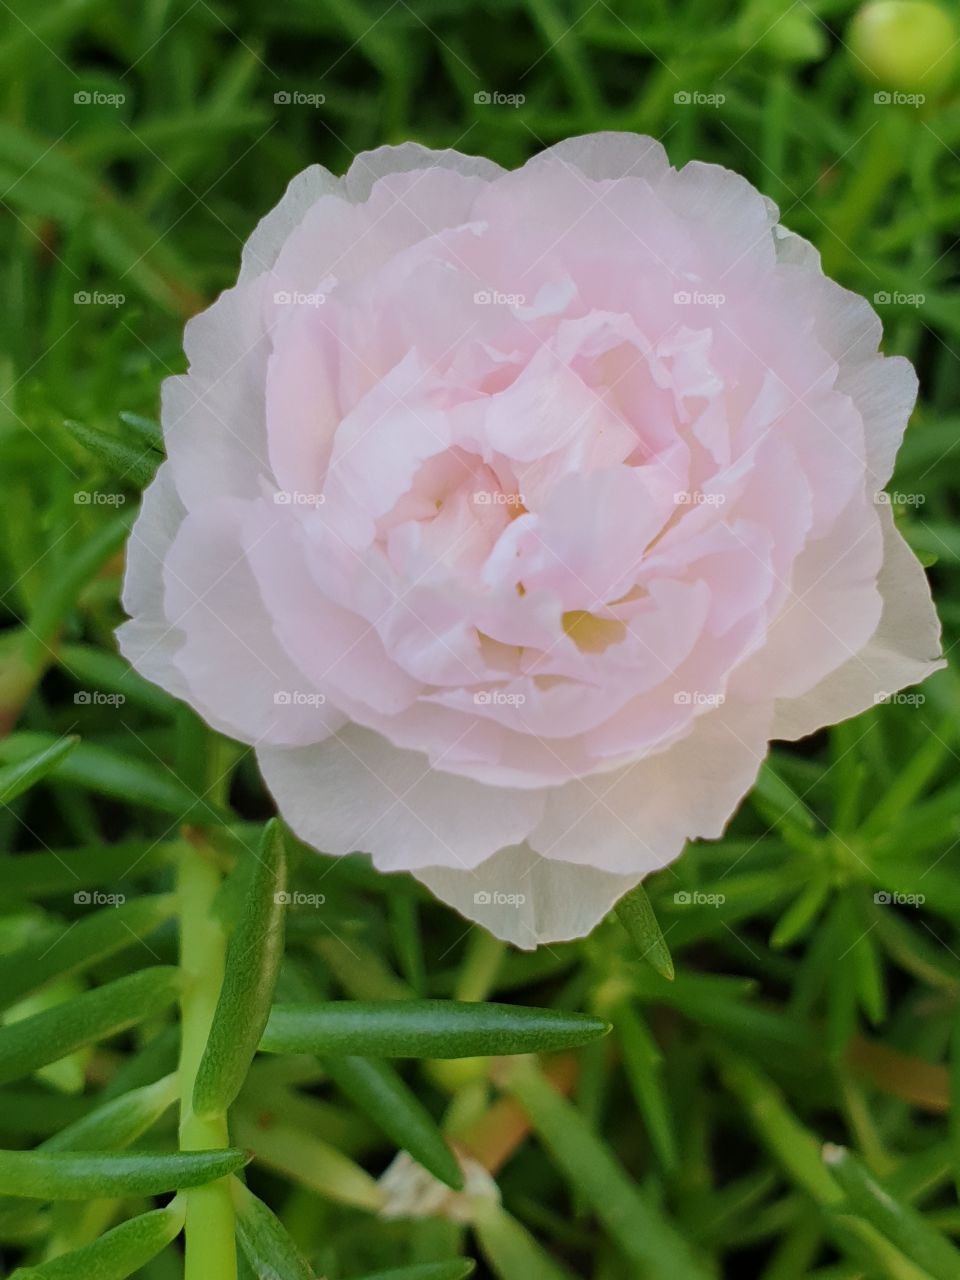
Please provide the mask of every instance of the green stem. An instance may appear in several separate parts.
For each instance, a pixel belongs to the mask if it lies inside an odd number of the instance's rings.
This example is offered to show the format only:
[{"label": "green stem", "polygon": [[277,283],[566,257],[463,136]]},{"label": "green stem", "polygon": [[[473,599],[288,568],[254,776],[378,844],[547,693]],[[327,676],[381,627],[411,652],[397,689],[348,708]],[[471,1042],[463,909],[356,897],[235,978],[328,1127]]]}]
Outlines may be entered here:
[{"label": "green stem", "polygon": [[506,952],[506,944],[483,929],[474,929],[470,937],[455,991],[455,998],[463,1001],[481,1002],[487,999],[494,987],[499,969]]},{"label": "green stem", "polygon": [[[230,1145],[226,1113],[202,1116],[193,1114],[192,1099],[195,1076],[206,1044],[224,976],[226,937],[212,909],[220,883],[220,873],[199,842],[186,845],[179,863],[178,889],[181,930],[181,966],[186,979],[181,1004],[182,1031],[180,1063],[181,1096],[180,1145],[184,1151],[213,1149]],[[186,1192],[186,1219],[185,1280],[237,1280],[234,1212],[228,1178]]]},{"label": "green stem", "polygon": [[829,274],[838,274],[858,257],[853,245],[858,243],[862,229],[901,172],[900,154],[906,154],[902,146],[902,121],[898,109],[890,108],[871,132],[854,173],[848,180],[845,191],[828,222],[828,230],[833,234],[823,243],[822,256],[824,270]]}]

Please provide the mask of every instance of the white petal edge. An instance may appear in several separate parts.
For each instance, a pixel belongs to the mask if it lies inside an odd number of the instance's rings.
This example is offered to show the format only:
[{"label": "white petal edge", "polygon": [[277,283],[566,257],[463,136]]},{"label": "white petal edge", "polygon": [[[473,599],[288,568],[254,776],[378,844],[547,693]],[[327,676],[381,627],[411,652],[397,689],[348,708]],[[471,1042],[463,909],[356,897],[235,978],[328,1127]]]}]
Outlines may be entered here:
[{"label": "white petal edge", "polygon": [[884,560],[877,583],[884,603],[878,626],[863,649],[799,698],[777,701],[772,732],[774,738],[792,740],[801,738],[824,726],[847,719],[875,705],[878,693],[888,694],[917,683],[947,664],[941,657],[941,630],[924,570],[896,528],[890,507],[881,507],[880,514],[884,540]]},{"label": "white petal edge", "polygon": [[314,164],[293,177],[279,203],[262,217],[244,245],[238,284],[244,284],[272,268],[284,243],[292,232],[302,221],[309,209],[323,196],[337,193],[341,181],[322,165]]},{"label": "white petal edge", "polygon": [[526,164],[532,166],[551,160],[574,166],[587,178],[598,181],[628,177],[644,179],[652,185],[661,179],[671,167],[665,150],[659,142],[649,136],[628,132],[604,131],[598,133],[576,136],[561,141],[532,157]]},{"label": "white petal edge", "polygon": [[130,617],[115,632],[120,653],[140,675],[180,699],[188,700],[188,688],[173,660],[183,641],[182,633],[170,624],[164,612],[163,564],[167,553],[186,514],[175,487],[170,463],[163,463],[143,495],[141,509],[126,545],[122,605]]},{"label": "white petal edge", "polygon": [[500,166],[482,156],[473,156],[451,149],[433,150],[411,141],[398,145],[389,145],[357,154],[341,181],[340,194],[355,204],[367,201],[374,183],[386,175],[431,168],[445,168],[466,176],[492,180],[505,172]]},{"label": "white petal edge", "polygon": [[291,749],[262,745],[256,750],[263,777],[283,816],[299,837],[321,851],[338,856],[356,851],[369,853],[381,871],[411,870],[441,862],[469,871],[498,848],[524,840],[543,814],[543,791],[497,788],[432,769],[425,754],[394,748],[382,735],[352,724],[323,743]]},{"label": "white petal edge", "polygon": [[438,897],[469,920],[479,924],[499,938],[527,951],[546,944],[587,936],[618,899],[640,882],[640,873],[617,874],[542,857],[526,846],[506,847],[471,871],[442,866],[417,869],[413,874]]}]

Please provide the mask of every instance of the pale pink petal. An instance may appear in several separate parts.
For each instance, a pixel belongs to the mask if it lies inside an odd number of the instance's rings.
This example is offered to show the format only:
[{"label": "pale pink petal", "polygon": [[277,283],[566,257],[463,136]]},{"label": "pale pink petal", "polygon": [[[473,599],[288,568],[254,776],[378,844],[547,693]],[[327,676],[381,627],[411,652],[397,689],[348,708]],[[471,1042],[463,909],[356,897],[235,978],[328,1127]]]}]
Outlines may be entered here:
[{"label": "pale pink petal", "polygon": [[487,857],[491,849],[522,841],[543,814],[543,793],[493,788],[435,771],[422,754],[396,749],[378,734],[351,725],[324,743],[302,748],[258,747],[258,759],[265,779],[287,821],[300,837],[328,854],[341,855],[355,851],[370,852],[381,870],[415,869],[437,863],[469,869]]}]

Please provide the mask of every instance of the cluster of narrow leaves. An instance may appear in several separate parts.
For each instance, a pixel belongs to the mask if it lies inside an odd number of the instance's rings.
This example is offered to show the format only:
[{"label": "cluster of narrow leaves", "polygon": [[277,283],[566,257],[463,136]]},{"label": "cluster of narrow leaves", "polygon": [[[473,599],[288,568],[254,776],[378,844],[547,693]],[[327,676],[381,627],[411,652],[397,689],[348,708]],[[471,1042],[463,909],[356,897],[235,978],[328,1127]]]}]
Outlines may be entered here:
[{"label": "cluster of narrow leaves", "polygon": [[[698,847],[629,896],[590,939],[521,955],[466,927],[406,877],[379,877],[361,857],[325,860],[255,813],[265,798],[247,757],[98,649],[62,643],[43,686],[29,691],[19,727],[0,744],[0,787],[11,851],[1,856],[0,1239],[19,1280],[242,1277],[457,1280],[481,1264],[501,1279],[658,1276],[702,1280],[751,1267],[766,1280],[960,1276],[951,1188],[960,1150],[942,1124],[952,1093],[945,1066],[960,984],[952,943],[960,912],[943,825],[956,810],[954,683],[933,683],[936,729],[922,735],[905,708],[883,709],[839,730],[817,755],[779,754],[724,841]],[[94,669],[100,686],[128,699],[96,708],[71,736],[58,732],[66,712],[41,717],[50,682],[88,680]],[[433,1190],[390,1204],[396,1176]],[[895,772],[889,744],[901,735],[912,747]],[[380,1179],[399,1151],[415,1162]],[[59,598],[74,614],[83,602],[64,588]],[[75,555],[91,572],[89,541]],[[886,790],[870,790],[881,766]]]},{"label": "cluster of narrow leaves", "polygon": [[[256,1051],[314,1061],[387,1136],[454,1192],[464,1187],[462,1170],[432,1116],[387,1060],[395,1058],[450,1059],[557,1051],[588,1042],[608,1030],[600,1018],[560,1010],[452,1000],[321,1000],[305,998],[310,978],[300,971],[300,1000],[272,1004],[284,953],[287,865],[284,836],[275,820],[221,884],[215,846],[197,833],[169,855],[179,866],[179,894],[151,894],[97,911],[59,930],[42,929],[0,959],[0,992],[8,1015],[0,1033],[0,1083],[47,1077],[74,1064],[89,1072],[89,1049],[132,1028],[149,1029],[141,1048],[111,1076],[105,1101],[94,1096],[78,1118],[33,1149],[0,1152],[2,1220],[28,1242],[45,1215],[54,1219],[46,1258],[16,1271],[19,1279],[68,1276],[124,1277],[135,1273],[179,1235],[201,1191],[197,1260],[191,1265],[192,1238],[187,1238],[187,1275],[236,1275],[232,1237],[218,1241],[208,1216],[211,1192],[219,1192],[253,1272],[299,1280],[314,1273],[273,1212],[237,1178],[251,1154],[229,1146],[199,1150],[196,1138],[211,1136],[242,1093]],[[136,944],[151,950],[149,939],[180,907],[182,965],[151,964],[69,996],[65,986]],[[304,1177],[321,1180],[335,1197],[377,1207],[376,1184],[352,1161],[316,1139],[299,1154]],[[114,1200],[117,1205],[165,1193],[177,1193],[166,1207],[135,1215],[87,1243],[89,1220],[61,1212],[61,1202]],[[22,893],[34,874],[47,881],[56,864],[77,882],[97,883],[101,877],[86,859],[40,854],[16,859]],[[48,749],[0,773],[0,790],[6,799],[54,768],[66,751]],[[179,1150],[165,1150],[166,1143],[123,1153],[150,1132],[178,1100],[181,1107]],[[181,1004],[179,1069],[153,1079],[162,1068],[171,1007]],[[452,1280],[470,1270],[459,1261],[433,1268],[391,1271],[398,1280],[417,1275]],[[241,1110],[238,1125],[259,1125]],[[203,891],[212,883],[219,888],[211,900]],[[92,895],[79,890],[74,899],[81,904]],[[73,1234],[77,1248],[62,1248]]]}]

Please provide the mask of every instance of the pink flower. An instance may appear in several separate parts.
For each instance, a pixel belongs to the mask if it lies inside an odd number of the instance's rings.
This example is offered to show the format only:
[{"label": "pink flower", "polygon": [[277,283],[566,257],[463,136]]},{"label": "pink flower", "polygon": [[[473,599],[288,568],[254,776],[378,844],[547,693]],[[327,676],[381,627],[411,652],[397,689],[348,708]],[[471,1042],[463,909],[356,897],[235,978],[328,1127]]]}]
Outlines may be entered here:
[{"label": "pink flower", "polygon": [[315,166],[301,174],[247,242],[239,282],[186,328],[190,373],[165,382],[162,412],[169,459],[148,491],[130,544],[120,648],[141,673],[192,704],[215,728],[252,744],[283,816],[306,841],[333,855],[366,850],[382,871],[409,870],[465,915],[522,946],[585,934],[626,890],[679,854],[687,837],[716,838],[755,778],[772,738],[794,739],[855,713],[939,667],[939,630],[924,575],[880,498],[917,392],[910,363],[877,354],[881,324],[868,304],[824,277],[814,248],[777,224],[777,209],[740,176],[700,162],[675,171],[652,139],[607,133],[563,142],[511,173],[479,158],[407,145],[360,155],[342,180]]}]

